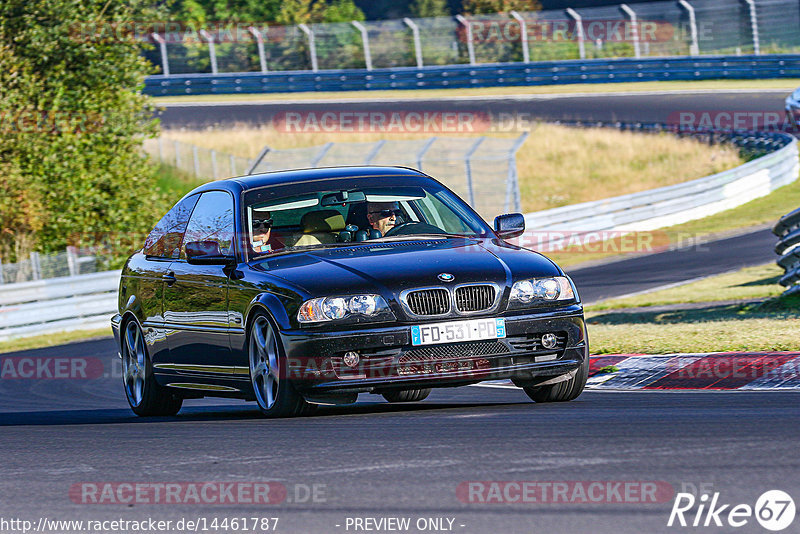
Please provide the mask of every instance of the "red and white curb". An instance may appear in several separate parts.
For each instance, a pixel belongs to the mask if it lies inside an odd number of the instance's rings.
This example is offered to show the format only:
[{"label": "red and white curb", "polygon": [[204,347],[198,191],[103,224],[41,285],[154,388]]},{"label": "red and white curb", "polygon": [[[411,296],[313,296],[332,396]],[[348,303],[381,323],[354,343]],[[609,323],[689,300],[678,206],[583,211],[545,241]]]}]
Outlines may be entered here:
[{"label": "red and white curb", "polygon": [[[590,370],[586,389],[602,390],[800,390],[800,352],[728,352],[724,353],[683,353],[660,355],[630,354],[603,355],[590,357]],[[507,380],[481,384],[492,387],[507,387],[511,385]]]}]

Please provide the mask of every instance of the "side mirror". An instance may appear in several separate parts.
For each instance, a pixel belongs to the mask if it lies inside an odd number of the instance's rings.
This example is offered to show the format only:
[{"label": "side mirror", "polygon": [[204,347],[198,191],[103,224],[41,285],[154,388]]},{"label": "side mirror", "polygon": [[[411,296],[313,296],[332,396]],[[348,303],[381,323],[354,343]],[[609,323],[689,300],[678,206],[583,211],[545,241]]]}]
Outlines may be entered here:
[{"label": "side mirror", "polygon": [[525,220],[523,215],[519,213],[513,213],[511,214],[506,214],[496,217],[494,221],[494,228],[497,235],[503,239],[510,239],[521,235],[525,229]]},{"label": "side mirror", "polygon": [[228,265],[234,261],[234,257],[229,255],[223,255],[220,250],[218,242],[209,240],[210,241],[203,241],[187,242],[185,246],[187,261],[189,264],[202,265]]}]

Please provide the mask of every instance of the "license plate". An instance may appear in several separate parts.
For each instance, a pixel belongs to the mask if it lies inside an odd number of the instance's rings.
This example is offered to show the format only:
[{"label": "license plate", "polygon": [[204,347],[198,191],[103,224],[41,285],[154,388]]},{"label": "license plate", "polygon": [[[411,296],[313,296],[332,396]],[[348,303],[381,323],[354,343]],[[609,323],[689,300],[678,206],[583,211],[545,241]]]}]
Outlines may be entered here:
[{"label": "license plate", "polygon": [[411,326],[412,340],[412,345],[420,345],[437,344],[489,339],[506,338],[504,318],[490,318],[419,325]]}]

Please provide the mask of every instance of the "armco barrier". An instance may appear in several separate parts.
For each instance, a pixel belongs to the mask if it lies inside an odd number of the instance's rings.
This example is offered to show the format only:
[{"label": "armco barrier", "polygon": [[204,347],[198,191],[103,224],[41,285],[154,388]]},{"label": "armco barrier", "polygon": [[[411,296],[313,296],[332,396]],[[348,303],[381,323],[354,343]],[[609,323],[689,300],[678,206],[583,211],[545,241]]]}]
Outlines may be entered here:
[{"label": "armco barrier", "polygon": [[573,232],[618,231],[646,231],[682,223],[726,210],[767,194],[796,180],[800,171],[796,139],[790,134],[763,134],[770,137],[776,150],[728,171],[683,183],[647,191],[526,214],[526,231],[539,232],[546,230]]},{"label": "armco barrier", "polygon": [[800,207],[781,218],[776,224],[773,229],[773,233],[779,237],[779,241],[776,245],[775,252],[781,256],[777,261],[778,265],[783,268],[785,272],[778,282],[789,289],[795,288],[800,280],[800,235]]},{"label": "armco barrier", "polygon": [[13,284],[4,284],[0,290],[0,342],[11,338],[76,329],[87,329],[108,327],[110,319],[117,307],[117,294],[120,278],[120,271],[111,271]]},{"label": "armco barrier", "polygon": [[583,60],[549,61],[528,63],[506,63],[417,67],[403,67],[366,70],[284,71],[261,73],[194,74],[165,76],[155,75],[146,78],[144,92],[154,96],[198,94],[275,93],[319,91],[342,91],[512,86],[644,81],[785,78],[800,77],[800,54],[766,55],[682,57],[635,59],[631,58]]}]

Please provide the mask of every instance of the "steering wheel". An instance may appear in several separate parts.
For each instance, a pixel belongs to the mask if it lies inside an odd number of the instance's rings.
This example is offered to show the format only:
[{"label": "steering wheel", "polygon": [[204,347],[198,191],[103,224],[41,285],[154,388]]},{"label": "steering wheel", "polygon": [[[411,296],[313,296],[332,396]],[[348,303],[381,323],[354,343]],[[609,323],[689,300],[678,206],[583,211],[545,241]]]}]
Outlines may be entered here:
[{"label": "steering wheel", "polygon": [[436,226],[424,222],[416,221],[409,221],[393,227],[384,234],[384,237],[390,237],[396,235],[421,234],[438,234],[445,233],[444,231]]}]

